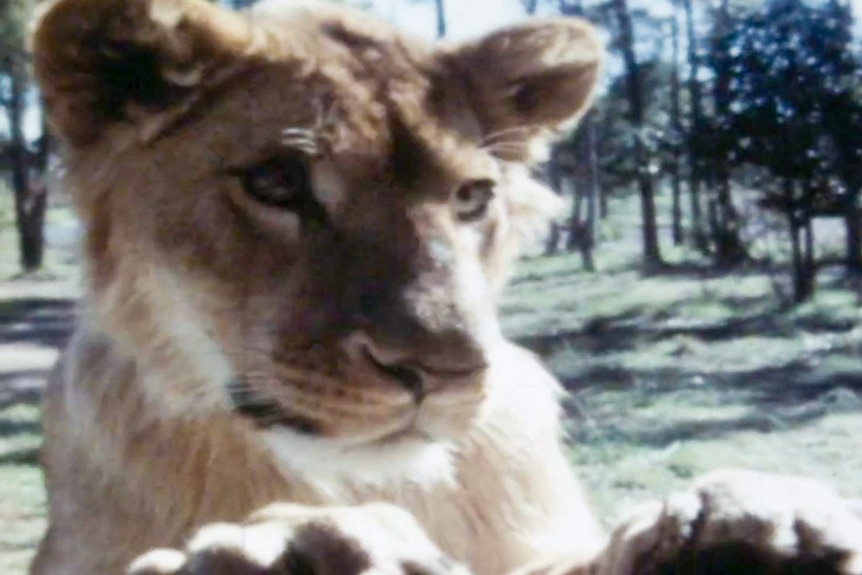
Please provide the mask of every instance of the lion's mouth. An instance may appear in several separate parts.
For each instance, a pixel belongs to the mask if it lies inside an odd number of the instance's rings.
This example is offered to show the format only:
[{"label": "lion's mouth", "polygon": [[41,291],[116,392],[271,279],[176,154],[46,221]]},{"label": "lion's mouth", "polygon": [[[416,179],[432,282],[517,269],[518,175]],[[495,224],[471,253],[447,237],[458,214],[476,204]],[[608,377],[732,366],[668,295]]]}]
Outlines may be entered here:
[{"label": "lion's mouth", "polygon": [[362,352],[365,359],[381,372],[403,381],[414,381],[417,386],[421,383],[421,372],[436,378],[454,380],[471,378],[484,371],[489,367],[485,362],[467,366],[447,368],[425,364],[419,362],[388,365],[380,361],[368,348],[364,348]]},{"label": "lion's mouth", "polygon": [[[233,410],[250,421],[259,429],[265,430],[280,427],[286,428],[306,436],[322,436],[324,427],[320,422],[306,416],[294,413],[280,403],[266,398],[238,380],[234,380],[227,386]],[[381,445],[389,445],[406,441],[434,442],[434,438],[417,425],[415,419],[411,419],[408,423],[372,439],[370,443]]]},{"label": "lion's mouth", "polygon": [[377,445],[388,445],[410,441],[426,443],[432,443],[437,440],[428,433],[420,428],[414,421],[409,424],[401,427],[393,431],[389,432],[374,440],[373,443]]},{"label": "lion's mouth", "polygon": [[253,422],[256,427],[264,429],[280,426],[288,428],[304,435],[320,435],[322,431],[322,425],[313,419],[305,416],[293,413],[277,402],[264,398],[239,380],[234,380],[228,384],[228,392],[234,411]]},{"label": "lion's mouth", "polygon": [[[233,411],[250,422],[257,430],[266,431],[282,428],[310,438],[321,438],[325,436],[335,439],[331,434],[331,426],[322,421],[294,411],[279,401],[267,397],[238,378],[233,380],[226,386]],[[411,405],[409,410],[399,409],[397,416],[379,422],[376,432],[368,429],[353,441],[344,442],[345,436],[337,441],[343,445],[358,446],[362,445],[391,446],[398,444],[432,444],[444,439],[431,432],[420,422],[422,409],[418,402]]]},{"label": "lion's mouth", "polygon": [[368,347],[362,347],[362,355],[366,362],[370,365],[381,375],[385,378],[391,379],[398,382],[402,386],[413,394],[417,399],[421,399],[424,394],[422,377],[419,370],[415,367],[407,364],[396,364],[388,365],[379,360],[371,351]]}]

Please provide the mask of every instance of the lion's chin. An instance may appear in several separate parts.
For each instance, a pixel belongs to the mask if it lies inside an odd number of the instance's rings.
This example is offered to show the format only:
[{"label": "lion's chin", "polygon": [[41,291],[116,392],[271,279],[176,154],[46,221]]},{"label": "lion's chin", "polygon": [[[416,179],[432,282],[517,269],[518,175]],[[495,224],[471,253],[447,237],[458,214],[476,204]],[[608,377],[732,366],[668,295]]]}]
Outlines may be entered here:
[{"label": "lion's chin", "polygon": [[262,433],[265,443],[286,475],[297,477],[319,489],[336,493],[346,488],[363,486],[372,487],[405,482],[426,485],[445,483],[451,484],[454,480],[454,469],[453,458],[455,446],[451,441],[434,438],[414,428],[409,428],[386,435],[368,443],[346,445],[335,440],[306,436],[284,427],[269,429]]}]

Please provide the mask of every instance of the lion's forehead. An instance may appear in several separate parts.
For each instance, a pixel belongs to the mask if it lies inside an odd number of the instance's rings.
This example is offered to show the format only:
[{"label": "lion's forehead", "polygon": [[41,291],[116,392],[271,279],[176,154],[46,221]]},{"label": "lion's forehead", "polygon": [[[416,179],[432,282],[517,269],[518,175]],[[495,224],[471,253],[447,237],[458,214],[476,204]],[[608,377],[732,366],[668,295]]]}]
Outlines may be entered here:
[{"label": "lion's forehead", "polygon": [[[148,179],[192,186],[225,172],[224,168],[246,168],[292,147],[313,155],[315,163],[324,162],[329,174],[326,189],[341,188],[335,196],[377,193],[384,187],[404,193],[436,191],[447,194],[459,180],[489,178],[498,165],[493,156],[482,149],[481,132],[466,90],[445,57],[424,42],[402,36],[388,25],[368,16],[317,2],[267,2],[247,15],[254,40],[241,58],[224,64],[232,69],[223,82],[195,100],[195,105],[148,147],[126,146],[110,172],[125,180],[128,174],[149,170]],[[118,147],[107,139],[106,152],[114,156]]]},{"label": "lion's forehead", "polygon": [[[403,37],[388,26],[360,15],[335,9],[323,9],[315,3],[303,3],[284,9],[281,2],[269,2],[250,16],[253,22],[260,22],[270,41],[266,46],[269,69],[252,85],[239,85],[259,103],[255,112],[268,126],[263,131],[280,130],[295,137],[300,144],[311,138],[317,150],[341,163],[362,165],[366,171],[384,171],[390,175],[414,177],[403,172],[415,164],[424,164],[424,168],[463,168],[466,160],[474,164],[479,156],[480,129],[467,103],[463,88],[443,61],[423,42]],[[298,28],[301,32],[302,50],[296,47]],[[272,90],[272,100],[263,94],[267,90]],[[281,45],[281,50],[273,50],[272,42]],[[350,174],[351,179],[361,179],[359,174]]]},{"label": "lion's forehead", "polygon": [[[233,120],[235,133],[231,136],[221,124],[209,138],[220,141],[218,146],[201,145],[201,150],[212,156],[212,161],[219,162],[226,157],[239,156],[236,162],[250,164],[268,154],[277,154],[286,149],[311,154],[312,163],[321,167],[330,186],[338,186],[347,194],[362,193],[370,188],[376,193],[385,189],[405,193],[419,192],[424,196],[433,189],[445,194],[459,181],[474,179],[495,179],[502,165],[488,151],[484,150],[478,137],[471,137],[470,131],[463,129],[454,116],[448,117],[428,107],[419,88],[414,91],[408,86],[370,96],[355,85],[332,83],[318,88],[308,101],[292,102],[275,98],[247,113],[249,121],[245,122],[241,116]],[[277,96],[278,88],[265,81],[257,90],[262,91],[272,88]],[[266,97],[258,94],[258,100]]]}]

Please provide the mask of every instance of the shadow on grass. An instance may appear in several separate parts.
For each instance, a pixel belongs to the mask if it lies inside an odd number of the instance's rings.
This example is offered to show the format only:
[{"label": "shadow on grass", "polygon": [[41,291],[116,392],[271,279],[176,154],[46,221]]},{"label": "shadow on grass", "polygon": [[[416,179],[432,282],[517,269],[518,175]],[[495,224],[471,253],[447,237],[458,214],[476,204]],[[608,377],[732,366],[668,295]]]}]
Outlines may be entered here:
[{"label": "shadow on grass", "polygon": [[0,373],[0,410],[20,404],[31,405],[37,405],[41,398],[41,391],[48,376],[49,371],[34,369],[32,370],[21,370],[4,373]]},{"label": "shadow on grass", "polygon": [[39,462],[39,447],[31,445],[43,432],[36,407],[40,399],[40,391],[46,375],[45,371],[31,370],[0,375],[0,470],[7,466],[37,466]]},{"label": "shadow on grass", "polygon": [[32,448],[24,448],[8,452],[0,455],[0,466],[14,465],[15,466],[35,466],[39,465],[40,452],[38,447],[34,447]]},{"label": "shadow on grass", "polygon": [[48,376],[48,371],[43,369],[27,369],[5,373],[0,373],[0,410],[20,404],[33,405],[38,404],[42,396],[42,389]]},{"label": "shadow on grass", "polygon": [[754,313],[747,313],[743,311],[719,321],[701,320],[684,325],[669,324],[667,320],[673,317],[672,309],[650,307],[646,306],[609,317],[594,317],[580,326],[544,334],[532,334],[515,338],[519,343],[543,356],[547,356],[564,348],[573,348],[596,355],[633,351],[645,343],[653,343],[681,337],[697,339],[705,343],[731,340],[751,336],[791,338],[802,331],[813,333],[844,333],[859,325],[851,319],[831,317],[826,312],[814,313],[799,317],[794,316],[791,310],[774,305],[770,306],[763,303],[769,299],[761,297],[755,298],[727,297],[711,299],[712,302],[734,309],[742,310],[758,305],[767,309]]},{"label": "shadow on grass", "polygon": [[[633,427],[627,422],[626,440],[656,448],[678,441],[705,439],[713,440],[742,431],[773,433],[802,427],[827,415],[862,412],[862,361],[853,369],[837,371],[824,370],[800,360],[777,366],[747,370],[716,372],[705,374],[679,369],[628,369],[622,366],[595,366],[564,382],[564,387],[573,392],[623,391],[630,406],[664,403],[669,406],[678,403],[680,393],[715,398],[717,393],[722,402],[743,407],[743,413],[733,417],[689,417],[669,418],[665,421],[648,418]],[[573,421],[589,416],[588,411],[574,399],[567,406],[568,415]],[[849,348],[830,353],[850,353]],[[575,430],[575,435],[591,432]],[[603,401],[601,395],[592,401]]]},{"label": "shadow on grass", "polygon": [[[36,407],[40,401],[42,388],[48,375],[47,369],[20,369],[0,373],[0,451],[0,468],[22,466],[33,467],[39,464],[38,438],[41,434],[41,427]],[[74,319],[74,302],[62,299],[22,298],[0,302],[0,344],[25,344],[53,348],[61,346],[72,331]],[[10,361],[14,361],[14,355],[10,354]]]},{"label": "shadow on grass", "polygon": [[[847,389],[862,396],[862,361],[856,369],[824,373],[818,366],[802,360],[795,360],[784,364],[748,370],[703,372],[683,369],[633,369],[618,365],[602,365],[592,366],[573,377],[566,378],[563,383],[568,390],[575,391],[590,388],[599,388],[613,390],[629,390],[653,395],[701,388],[703,384],[690,382],[707,377],[714,388],[747,392],[758,404],[781,405],[791,405],[813,400],[833,389]],[[854,348],[833,348],[829,354],[851,354]],[[664,382],[645,389],[637,389],[637,382]]]},{"label": "shadow on grass", "polygon": [[[602,270],[598,275],[609,276],[634,273],[643,278],[671,278],[704,280],[731,277],[745,277],[766,275],[788,275],[792,272],[790,266],[754,261],[732,266],[721,266],[705,259],[684,260],[677,263],[664,263],[658,266],[644,267],[640,261],[623,263],[612,268]],[[573,260],[572,265],[566,266],[553,263],[559,255],[525,258],[528,262],[532,260],[545,266],[534,269],[527,268],[514,278],[509,285],[517,285],[539,283],[589,274],[596,274],[596,272],[587,272],[582,269],[578,260]],[[570,253],[565,256],[573,257]]]},{"label": "shadow on grass", "polygon": [[[574,426],[575,433],[585,439],[617,436],[635,444],[658,447],[678,441],[719,438],[742,431],[774,433],[800,428],[831,414],[862,413],[862,315],[844,276],[837,273],[821,281],[821,297],[801,307],[786,306],[766,289],[751,293],[752,283],[736,291],[737,278],[765,273],[756,264],[741,270],[716,270],[697,265],[684,265],[655,272],[669,280],[649,289],[676,290],[675,278],[681,279],[679,297],[650,296],[651,292],[634,293],[634,282],[586,284],[585,293],[598,295],[599,306],[590,314],[591,295],[579,303],[575,294],[559,303],[583,306],[570,326],[557,327],[555,333],[541,333],[541,322],[531,322],[539,331],[515,339],[543,357],[550,357],[563,374],[563,383],[570,392],[579,392],[568,409],[569,417],[589,424]],[[691,280],[727,277],[725,282],[698,288]],[[619,308],[613,311],[616,296],[594,289],[597,284],[619,294]]]},{"label": "shadow on grass", "polygon": [[652,429],[640,429],[627,434],[629,440],[639,445],[654,447],[663,447],[678,441],[688,441],[705,439],[714,440],[730,434],[749,431],[764,433],[779,432],[802,427],[828,414],[858,411],[862,406],[846,406],[828,409],[825,405],[813,404],[795,413],[776,415],[763,410],[756,410],[735,418],[709,419],[695,419],[676,421],[671,425]]},{"label": "shadow on grass", "polygon": [[50,347],[60,347],[66,340],[73,329],[75,303],[67,299],[33,298],[20,298],[0,302],[0,345],[12,343],[26,343]]},{"label": "shadow on grass", "polygon": [[764,273],[765,268],[752,262],[746,265],[728,266],[720,266],[708,261],[684,261],[672,264],[668,263],[646,268],[641,266],[643,277],[677,277],[690,279],[694,277],[701,279],[714,279],[729,276],[744,276]]},{"label": "shadow on grass", "polygon": [[[33,408],[33,403],[28,392],[25,398],[17,397],[18,401],[8,402],[4,405],[0,405],[0,470],[6,466],[37,466],[39,462],[39,447],[30,444],[41,435],[42,430],[37,413]],[[19,405],[28,405],[32,408],[24,413],[16,412],[14,416],[8,408],[13,408]]]},{"label": "shadow on grass", "polygon": [[[0,344],[26,344],[51,348],[61,347],[72,331],[74,322],[74,302],[66,299],[32,298],[20,298],[0,301]],[[34,410],[32,419],[8,415],[9,411],[23,405],[32,408],[39,404],[42,390],[49,372],[45,369],[21,369],[0,373],[0,439],[12,439],[17,436],[38,435],[41,429]],[[0,455],[0,465],[7,463],[28,464],[35,461],[34,456],[28,449],[21,452],[14,451]]]},{"label": "shadow on grass", "polygon": [[0,418],[0,437],[24,434],[37,434],[41,433],[41,425],[35,420],[11,420],[3,418]]}]

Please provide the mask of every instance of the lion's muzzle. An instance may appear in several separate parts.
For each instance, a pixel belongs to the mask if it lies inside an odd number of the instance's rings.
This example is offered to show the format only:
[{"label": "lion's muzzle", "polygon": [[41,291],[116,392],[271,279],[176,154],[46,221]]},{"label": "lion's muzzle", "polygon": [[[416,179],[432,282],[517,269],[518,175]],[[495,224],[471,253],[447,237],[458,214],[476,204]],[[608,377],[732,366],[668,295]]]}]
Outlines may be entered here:
[{"label": "lion's muzzle", "polygon": [[433,349],[425,349],[421,347],[409,347],[376,339],[363,332],[356,332],[347,339],[346,348],[352,362],[381,382],[401,386],[410,392],[417,403],[421,403],[427,395],[446,388],[461,387],[479,386],[488,366],[483,350],[474,342],[458,333],[440,337],[434,342]]}]

